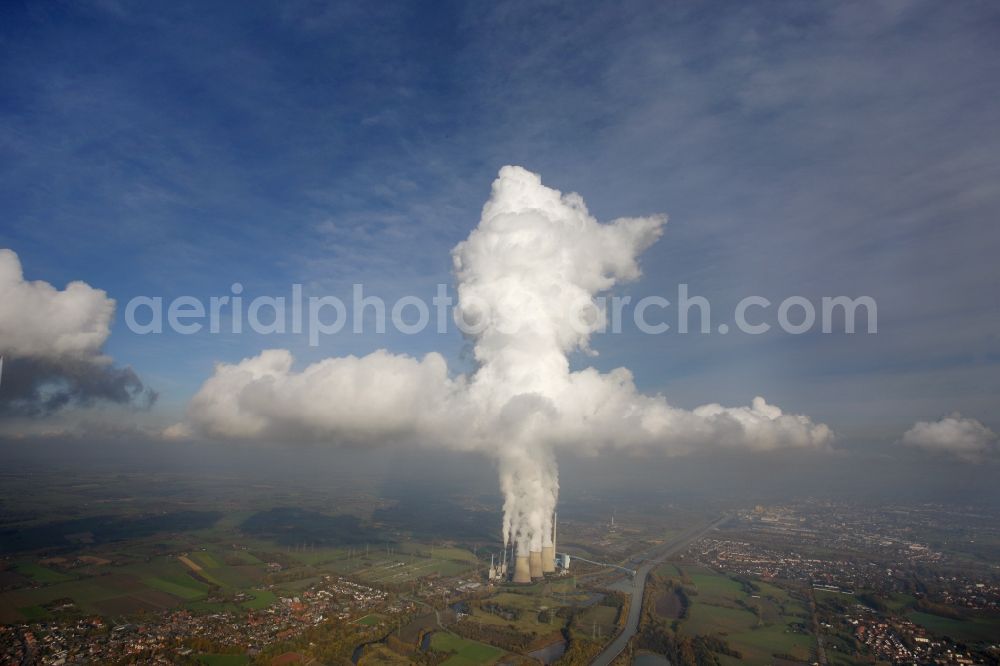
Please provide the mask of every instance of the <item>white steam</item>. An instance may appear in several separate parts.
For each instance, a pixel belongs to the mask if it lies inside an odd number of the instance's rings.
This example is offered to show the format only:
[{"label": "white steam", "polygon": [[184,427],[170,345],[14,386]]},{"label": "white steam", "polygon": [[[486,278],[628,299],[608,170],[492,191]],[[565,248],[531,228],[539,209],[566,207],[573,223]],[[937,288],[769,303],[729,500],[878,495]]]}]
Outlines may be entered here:
[{"label": "white steam", "polygon": [[442,356],[430,353],[421,360],[379,351],[368,356],[327,359],[295,373],[288,351],[272,350],[234,365],[220,364],[192,400],[186,422],[170,429],[171,435],[203,434],[234,437],[309,437],[359,441],[418,440],[427,444],[483,451],[497,458],[504,501],[503,538],[516,540],[521,555],[551,544],[551,519],[559,493],[555,449],[651,449],[676,454],[709,447],[767,450],[788,447],[822,448],[833,438],[829,428],[804,416],[790,415],[756,397],[750,407],[726,408],[714,403],[689,411],[670,406],[663,397],[639,394],[629,371],[622,367],[604,375],[591,368],[571,373],[568,354],[589,350],[589,337],[604,321],[594,297],[618,283],[639,277],[638,256],[660,236],[666,217],[623,218],[603,225],[590,216],[581,197],[544,187],[539,176],[519,167],[504,167],[495,181],[478,227],[452,251],[459,298],[457,314],[472,329],[477,370],[471,377],[450,377]]}]

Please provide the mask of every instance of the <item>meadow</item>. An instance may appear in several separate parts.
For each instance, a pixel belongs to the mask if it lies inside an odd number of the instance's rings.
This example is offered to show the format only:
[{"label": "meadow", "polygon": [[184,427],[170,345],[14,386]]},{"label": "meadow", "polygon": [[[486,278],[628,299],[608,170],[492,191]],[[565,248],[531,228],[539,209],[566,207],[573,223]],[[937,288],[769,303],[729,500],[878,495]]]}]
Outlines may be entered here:
[{"label": "meadow", "polygon": [[912,611],[906,615],[914,623],[920,625],[937,634],[949,637],[956,641],[975,643],[983,641],[996,641],[1000,634],[1000,616],[985,617],[979,617],[962,620],[947,618],[927,613]]},{"label": "meadow", "polygon": [[434,632],[431,642],[431,649],[436,652],[455,653],[443,662],[443,666],[476,666],[495,663],[504,653],[501,649],[482,643],[470,640],[442,631]]},{"label": "meadow", "polygon": [[206,666],[243,666],[250,663],[249,657],[245,655],[225,654],[207,654],[198,656],[198,661]]},{"label": "meadow", "polygon": [[804,630],[809,621],[809,612],[804,603],[791,595],[787,590],[771,584],[755,581],[752,588],[723,574],[705,567],[669,564],[657,570],[669,576],[675,573],[680,576],[690,602],[687,615],[679,624],[678,632],[688,635],[717,636],[724,639],[731,648],[741,653],[740,664],[772,664],[776,655],[787,655],[803,661],[810,660],[815,644],[815,638]]},{"label": "meadow", "polygon": [[21,562],[13,568],[19,574],[40,583],[57,583],[72,580],[72,576],[52,570],[31,562]]}]

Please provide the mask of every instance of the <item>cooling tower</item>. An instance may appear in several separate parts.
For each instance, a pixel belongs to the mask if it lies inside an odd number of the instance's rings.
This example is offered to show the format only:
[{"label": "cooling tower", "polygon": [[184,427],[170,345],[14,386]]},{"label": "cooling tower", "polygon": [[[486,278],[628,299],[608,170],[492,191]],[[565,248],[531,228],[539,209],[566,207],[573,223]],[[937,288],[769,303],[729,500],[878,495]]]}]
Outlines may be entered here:
[{"label": "cooling tower", "polygon": [[525,555],[517,555],[515,559],[515,567],[514,571],[513,582],[518,583],[531,583],[531,573],[530,569],[529,556]]},{"label": "cooling tower", "polygon": [[551,573],[555,572],[555,546],[543,546],[541,553],[541,565],[543,573]]},{"label": "cooling tower", "polygon": [[542,555],[541,551],[531,551],[529,554],[530,576],[533,579],[539,578],[543,577],[542,559]]}]

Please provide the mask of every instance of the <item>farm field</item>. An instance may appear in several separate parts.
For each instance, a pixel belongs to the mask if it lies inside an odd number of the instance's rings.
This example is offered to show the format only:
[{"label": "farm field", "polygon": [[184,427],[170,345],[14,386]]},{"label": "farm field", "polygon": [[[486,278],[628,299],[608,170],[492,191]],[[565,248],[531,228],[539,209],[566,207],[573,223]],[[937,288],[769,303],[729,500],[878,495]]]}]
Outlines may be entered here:
[{"label": "farm field", "polygon": [[55,583],[73,580],[73,577],[41,566],[30,562],[26,562],[17,564],[14,569],[17,573],[30,578],[40,583]]},{"label": "farm field", "polygon": [[617,630],[617,621],[619,613],[619,608],[603,605],[594,605],[581,612],[576,618],[575,625],[585,638],[589,638],[594,635],[599,639],[606,638],[615,634]]},{"label": "farm field", "polygon": [[724,639],[731,648],[741,653],[741,663],[754,664],[771,664],[777,655],[787,655],[805,661],[810,659],[815,643],[813,636],[803,630],[808,624],[809,613],[804,603],[793,598],[788,591],[771,584],[754,582],[752,588],[711,569],[695,566],[673,567],[680,572],[690,602],[687,617],[680,621],[680,630],[688,635],[713,635]]},{"label": "farm field", "polygon": [[658,566],[654,571],[654,574],[665,577],[681,577],[681,571],[678,566],[671,562],[667,562]]},{"label": "farm field", "polygon": [[206,654],[198,656],[198,661],[206,666],[242,666],[249,663],[249,658],[245,655],[215,654]]},{"label": "farm field", "polygon": [[460,574],[470,569],[470,564],[462,561],[442,559],[437,556],[433,559],[401,555],[369,560],[340,561],[329,563],[328,568],[339,573],[348,574],[370,583],[406,583],[429,575],[450,576]]},{"label": "farm field", "polygon": [[489,645],[469,640],[447,633],[439,631],[434,633],[431,642],[431,649],[437,652],[454,652],[455,654],[442,663],[448,666],[475,666],[494,663],[504,654],[503,650]]},{"label": "farm field", "polygon": [[954,640],[973,643],[981,641],[995,641],[1000,634],[1000,616],[984,617],[962,620],[947,618],[927,613],[912,611],[906,615],[911,621],[922,626],[935,633],[950,637]]},{"label": "farm field", "polygon": [[368,614],[356,620],[357,623],[364,626],[376,626],[380,622],[381,616],[377,614]]},{"label": "farm field", "polygon": [[410,660],[389,648],[385,645],[380,643],[368,647],[365,651],[364,655],[358,662],[358,666],[410,666]]}]

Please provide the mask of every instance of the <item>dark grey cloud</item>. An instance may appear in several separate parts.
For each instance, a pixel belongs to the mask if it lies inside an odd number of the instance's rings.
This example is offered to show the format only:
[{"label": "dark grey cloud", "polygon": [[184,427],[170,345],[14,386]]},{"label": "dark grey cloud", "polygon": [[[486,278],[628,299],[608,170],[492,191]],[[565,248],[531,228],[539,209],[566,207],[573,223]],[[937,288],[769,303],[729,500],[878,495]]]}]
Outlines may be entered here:
[{"label": "dark grey cloud", "polygon": [[69,357],[57,358],[18,358],[7,355],[4,359],[2,376],[0,380],[0,416],[43,417],[67,407],[88,407],[102,402],[133,406],[144,409],[152,406],[159,395],[146,386],[131,367],[119,367],[109,362]]}]

